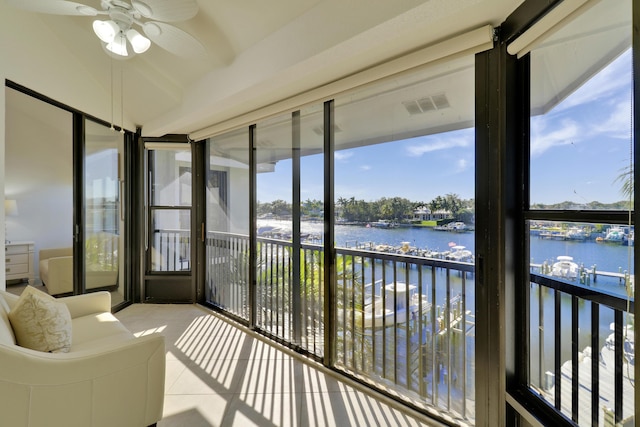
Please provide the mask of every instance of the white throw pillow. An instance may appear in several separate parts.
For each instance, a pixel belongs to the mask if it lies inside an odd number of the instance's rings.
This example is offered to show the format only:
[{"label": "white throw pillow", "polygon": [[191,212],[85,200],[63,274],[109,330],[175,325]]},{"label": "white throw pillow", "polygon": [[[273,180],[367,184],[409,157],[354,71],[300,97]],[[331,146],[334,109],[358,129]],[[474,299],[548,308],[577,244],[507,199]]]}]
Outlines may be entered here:
[{"label": "white throw pillow", "polygon": [[66,305],[53,297],[31,286],[27,286],[16,304],[8,314],[18,345],[23,347],[46,352],[69,352],[71,345],[72,330],[70,313]]}]

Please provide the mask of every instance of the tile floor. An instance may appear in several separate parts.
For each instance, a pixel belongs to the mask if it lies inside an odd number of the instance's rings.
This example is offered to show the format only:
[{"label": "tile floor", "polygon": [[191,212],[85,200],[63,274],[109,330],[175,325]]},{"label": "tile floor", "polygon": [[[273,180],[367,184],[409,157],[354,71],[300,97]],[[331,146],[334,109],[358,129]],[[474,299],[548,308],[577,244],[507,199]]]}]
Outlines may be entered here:
[{"label": "tile floor", "polygon": [[401,411],[355,386],[285,350],[280,350],[252,332],[238,327],[216,314],[196,305],[167,305],[135,304],[115,314],[130,330],[140,335],[159,331],[165,335],[167,356],[164,417],[158,427],[241,426],[416,426],[439,425],[422,417]]}]

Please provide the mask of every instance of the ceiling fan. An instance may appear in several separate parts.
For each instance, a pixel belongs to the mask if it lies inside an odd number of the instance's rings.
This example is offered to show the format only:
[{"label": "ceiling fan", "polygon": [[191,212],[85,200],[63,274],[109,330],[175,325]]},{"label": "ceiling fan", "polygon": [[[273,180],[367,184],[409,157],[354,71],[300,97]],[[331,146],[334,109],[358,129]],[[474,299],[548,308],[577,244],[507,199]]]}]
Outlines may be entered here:
[{"label": "ceiling fan", "polygon": [[[199,10],[196,0],[100,0],[101,10],[76,2],[61,0],[6,0],[14,7],[26,10],[48,14],[90,16],[106,15],[108,19],[104,20],[96,19],[93,23],[93,30],[102,43],[104,48],[115,58],[123,58],[147,51],[152,41],[162,48],[176,55],[184,57],[195,57],[203,54],[205,50],[202,44],[188,33],[165,22],[175,22],[187,20],[195,16]],[[133,27],[141,28],[146,37]]]}]

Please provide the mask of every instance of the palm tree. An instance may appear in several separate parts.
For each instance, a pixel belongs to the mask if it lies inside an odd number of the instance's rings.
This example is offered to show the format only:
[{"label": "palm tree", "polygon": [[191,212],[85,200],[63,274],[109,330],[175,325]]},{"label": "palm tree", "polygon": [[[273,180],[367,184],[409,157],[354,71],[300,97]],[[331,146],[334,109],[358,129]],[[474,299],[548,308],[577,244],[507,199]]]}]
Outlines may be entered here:
[{"label": "palm tree", "polygon": [[620,175],[613,181],[616,182],[621,182],[622,184],[621,192],[631,200],[633,200],[634,196],[634,170],[632,165],[622,167]]}]

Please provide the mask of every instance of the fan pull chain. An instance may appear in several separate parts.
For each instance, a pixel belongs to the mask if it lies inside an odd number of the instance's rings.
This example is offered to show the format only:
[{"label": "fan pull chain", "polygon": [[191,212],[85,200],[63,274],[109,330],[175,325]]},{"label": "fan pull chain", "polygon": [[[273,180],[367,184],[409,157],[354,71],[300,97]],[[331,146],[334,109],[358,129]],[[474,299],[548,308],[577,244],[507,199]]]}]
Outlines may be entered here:
[{"label": "fan pull chain", "polygon": [[124,104],[123,83],[123,69],[122,67],[120,68],[121,74],[120,78],[121,106],[121,126],[120,133],[123,134],[125,133],[124,126],[124,116],[123,109]]},{"label": "fan pull chain", "polygon": [[114,124],[114,90],[113,85],[114,87],[113,74],[113,59],[110,54],[110,69],[111,101],[111,124],[110,129],[111,131],[115,131]]}]

